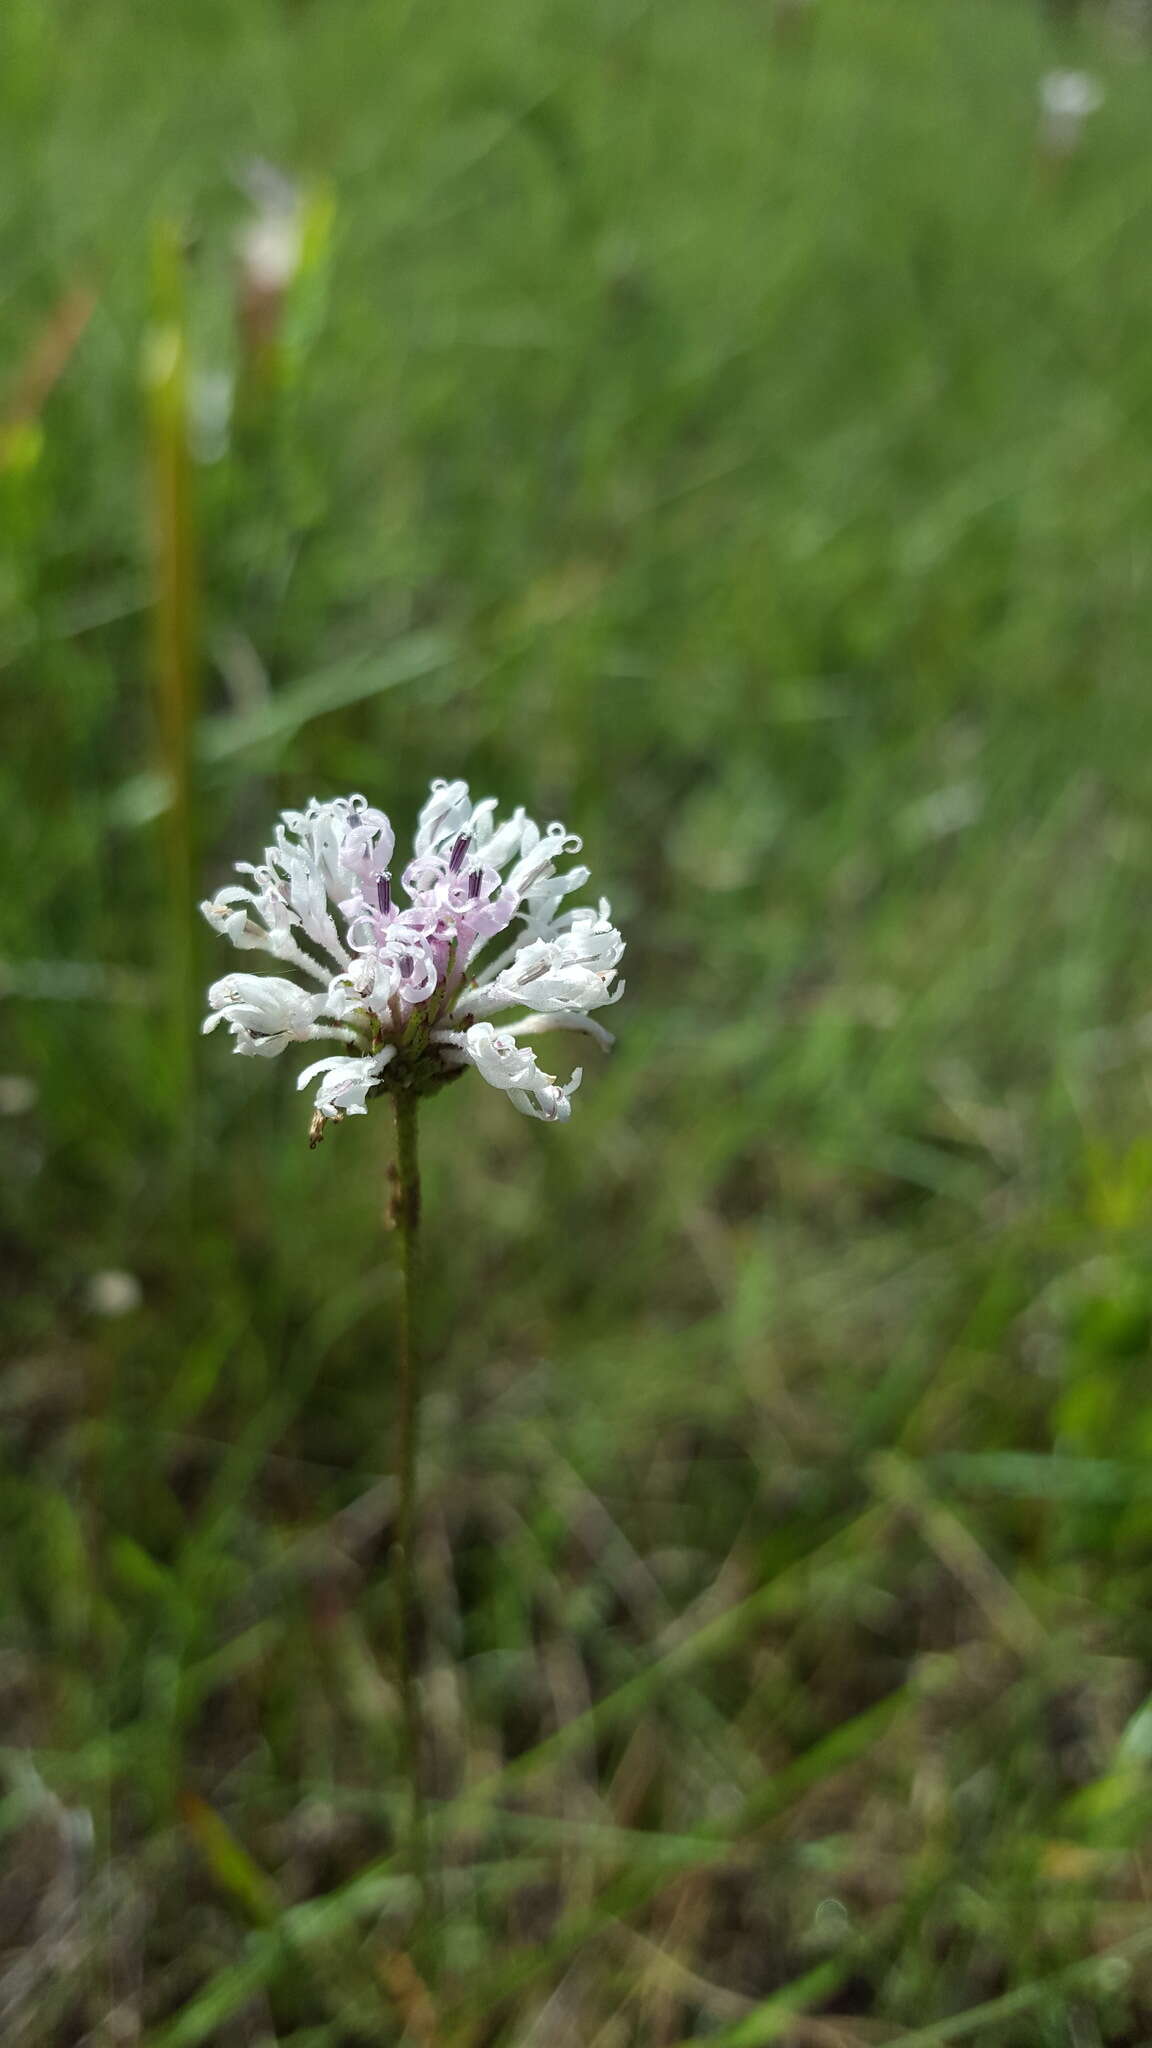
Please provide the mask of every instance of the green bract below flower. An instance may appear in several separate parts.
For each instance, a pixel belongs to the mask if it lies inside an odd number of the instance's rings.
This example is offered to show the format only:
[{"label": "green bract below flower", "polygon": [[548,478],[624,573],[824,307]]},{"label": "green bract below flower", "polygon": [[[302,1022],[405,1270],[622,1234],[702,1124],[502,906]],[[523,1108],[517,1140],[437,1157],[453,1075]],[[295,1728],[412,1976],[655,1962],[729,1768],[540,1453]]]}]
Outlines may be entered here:
[{"label": "green bract below flower", "polygon": [[271,1058],[295,1041],[340,1040],[349,1050],[317,1060],[298,1077],[301,1089],[318,1078],[311,1138],[386,1093],[429,1094],[471,1066],[526,1114],[552,1123],[567,1120],[581,1069],[563,1083],[542,1068],[523,1038],[558,1029],[582,1030],[607,1048],[613,1038],[589,1013],[617,1000],[625,987],[615,976],[625,946],[603,898],[596,907],[564,908],[567,899],[588,882],[587,868],[557,866],[582,843],[557,822],[540,829],[520,808],[508,820],[496,820],[496,799],[473,803],[466,783],[435,782],[420,816],[412,858],[400,875],[401,902],[393,896],[394,832],[386,816],[357,794],[284,812],[261,864],[237,864],[247,881],[224,889],[201,907],[208,921],[239,948],[264,950],[312,985],[277,975],[232,974],[211,986],[206,1032],[225,1022],[240,1054]]}]

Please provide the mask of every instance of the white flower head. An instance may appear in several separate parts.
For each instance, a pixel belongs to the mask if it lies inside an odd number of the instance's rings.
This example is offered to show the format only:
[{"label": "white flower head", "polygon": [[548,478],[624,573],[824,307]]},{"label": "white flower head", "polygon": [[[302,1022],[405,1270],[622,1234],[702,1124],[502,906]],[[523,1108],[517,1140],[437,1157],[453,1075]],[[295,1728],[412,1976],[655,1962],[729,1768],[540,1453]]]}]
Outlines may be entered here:
[{"label": "white flower head", "polygon": [[273,165],[259,160],[247,166],[240,179],[252,204],[252,212],[237,236],[237,250],[244,284],[253,292],[270,295],[281,295],[292,283],[300,268],[304,252],[305,207],[299,187]]},{"label": "white flower head", "polygon": [[300,1088],[317,1079],[312,1142],[327,1123],[365,1112],[372,1099],[389,1092],[431,1093],[471,1067],[526,1115],[548,1122],[567,1121],[582,1071],[560,1083],[520,1041],[533,1033],[578,1029],[608,1047],[612,1036],[589,1014],[623,995],[615,974],[625,947],[606,902],[567,910],[563,905],[589,880],[586,867],[560,865],[581,843],[557,821],[541,829],[522,809],[499,821],[495,798],[474,803],[465,782],[434,782],[418,822],[412,857],[396,880],[391,866],[396,839],[388,818],[358,794],[283,813],[261,862],[237,864],[246,881],[224,889],[201,907],[210,924],[241,950],[262,950],[307,980],[237,973],[212,984],[205,1032],[225,1022],[239,1054],[274,1058],[290,1043],[337,1039],[346,1050],[317,1061],[300,1076]]},{"label": "white flower head", "polygon": [[1074,70],[1054,70],[1044,75],[1041,84],[1042,104],[1047,112],[1079,118],[1083,118],[1100,108],[1104,99],[1103,87],[1091,74]]},{"label": "white flower head", "polygon": [[1052,70],[1041,78],[1039,90],[1042,143],[1049,152],[1058,156],[1072,154],[1079,142],[1084,122],[1104,105],[1104,87],[1091,74],[1075,70]]}]

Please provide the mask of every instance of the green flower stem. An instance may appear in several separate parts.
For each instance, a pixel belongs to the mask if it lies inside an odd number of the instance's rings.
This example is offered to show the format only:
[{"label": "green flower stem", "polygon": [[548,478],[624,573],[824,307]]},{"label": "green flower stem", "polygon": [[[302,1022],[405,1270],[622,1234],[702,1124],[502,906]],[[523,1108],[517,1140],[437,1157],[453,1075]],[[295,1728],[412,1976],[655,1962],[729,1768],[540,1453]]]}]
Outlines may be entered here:
[{"label": "green flower stem", "polygon": [[421,1917],[427,1905],[427,1884],[421,1716],[412,1653],[414,1612],[413,1561],[416,1490],[420,1358],[418,1313],[421,1197],[418,1150],[418,1098],[405,1089],[393,1093],[396,1128],[396,1150],[394,1215],[401,1242],[402,1280],[398,1324],[398,1390],[397,1457],[399,1496],[394,1555],[396,1654],[401,1696],[409,1803],[407,1848],[411,1871],[418,1887]]}]

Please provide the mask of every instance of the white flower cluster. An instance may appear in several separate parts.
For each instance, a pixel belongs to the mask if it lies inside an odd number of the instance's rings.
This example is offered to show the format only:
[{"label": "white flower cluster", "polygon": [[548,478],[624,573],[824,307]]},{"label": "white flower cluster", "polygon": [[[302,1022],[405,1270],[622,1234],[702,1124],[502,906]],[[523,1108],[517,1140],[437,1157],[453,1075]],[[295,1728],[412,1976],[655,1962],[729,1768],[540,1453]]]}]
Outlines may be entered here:
[{"label": "white flower cluster", "polygon": [[[554,1029],[580,1029],[608,1047],[612,1036],[589,1014],[624,993],[614,976],[625,946],[602,898],[597,909],[563,907],[589,878],[585,867],[557,868],[561,856],[578,851],[581,842],[556,822],[542,830],[521,810],[497,822],[495,798],[474,804],[464,781],[433,783],[400,884],[406,903],[393,899],[391,862],[396,838],[387,817],[358,794],[284,812],[261,864],[237,864],[248,881],[224,889],[201,906],[208,921],[239,949],[262,949],[318,987],[277,975],[234,974],[212,984],[205,1032],[225,1022],[240,1054],[273,1058],[291,1043],[335,1038],[351,1049],[311,1064],[299,1077],[299,1088],[317,1079],[313,1139],[327,1122],[363,1112],[373,1095],[399,1088],[428,1093],[471,1065],[525,1114],[550,1122],[566,1121],[582,1070],[561,1085],[520,1039]],[[486,959],[489,943],[516,923],[516,936]]]},{"label": "white flower cluster", "polygon": [[1042,76],[1039,89],[1041,127],[1040,138],[1042,146],[1053,156],[1064,157],[1073,154],[1080,141],[1084,123],[1103,106],[1105,95],[1100,82],[1090,74],[1073,70],[1053,70]]}]

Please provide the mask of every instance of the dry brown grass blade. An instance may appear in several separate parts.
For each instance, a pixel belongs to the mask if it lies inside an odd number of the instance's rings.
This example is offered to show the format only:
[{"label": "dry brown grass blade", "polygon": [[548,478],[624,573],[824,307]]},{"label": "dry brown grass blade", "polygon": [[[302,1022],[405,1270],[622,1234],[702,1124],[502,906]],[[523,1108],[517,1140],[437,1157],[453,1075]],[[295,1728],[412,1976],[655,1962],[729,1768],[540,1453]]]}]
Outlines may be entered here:
[{"label": "dry brown grass blade", "polygon": [[399,1951],[388,1957],[380,1967],[381,1978],[387,1992],[400,2015],[407,2034],[421,2048],[433,2048],[438,2038],[438,2023],[436,2009],[427,1987],[407,1952]]},{"label": "dry brown grass blade", "polygon": [[97,303],[97,293],[87,284],[75,283],[62,294],[39,330],[22,363],[0,418],[0,452],[6,446],[10,436],[38,418],[49,396],[60,381],[87,328]]}]

